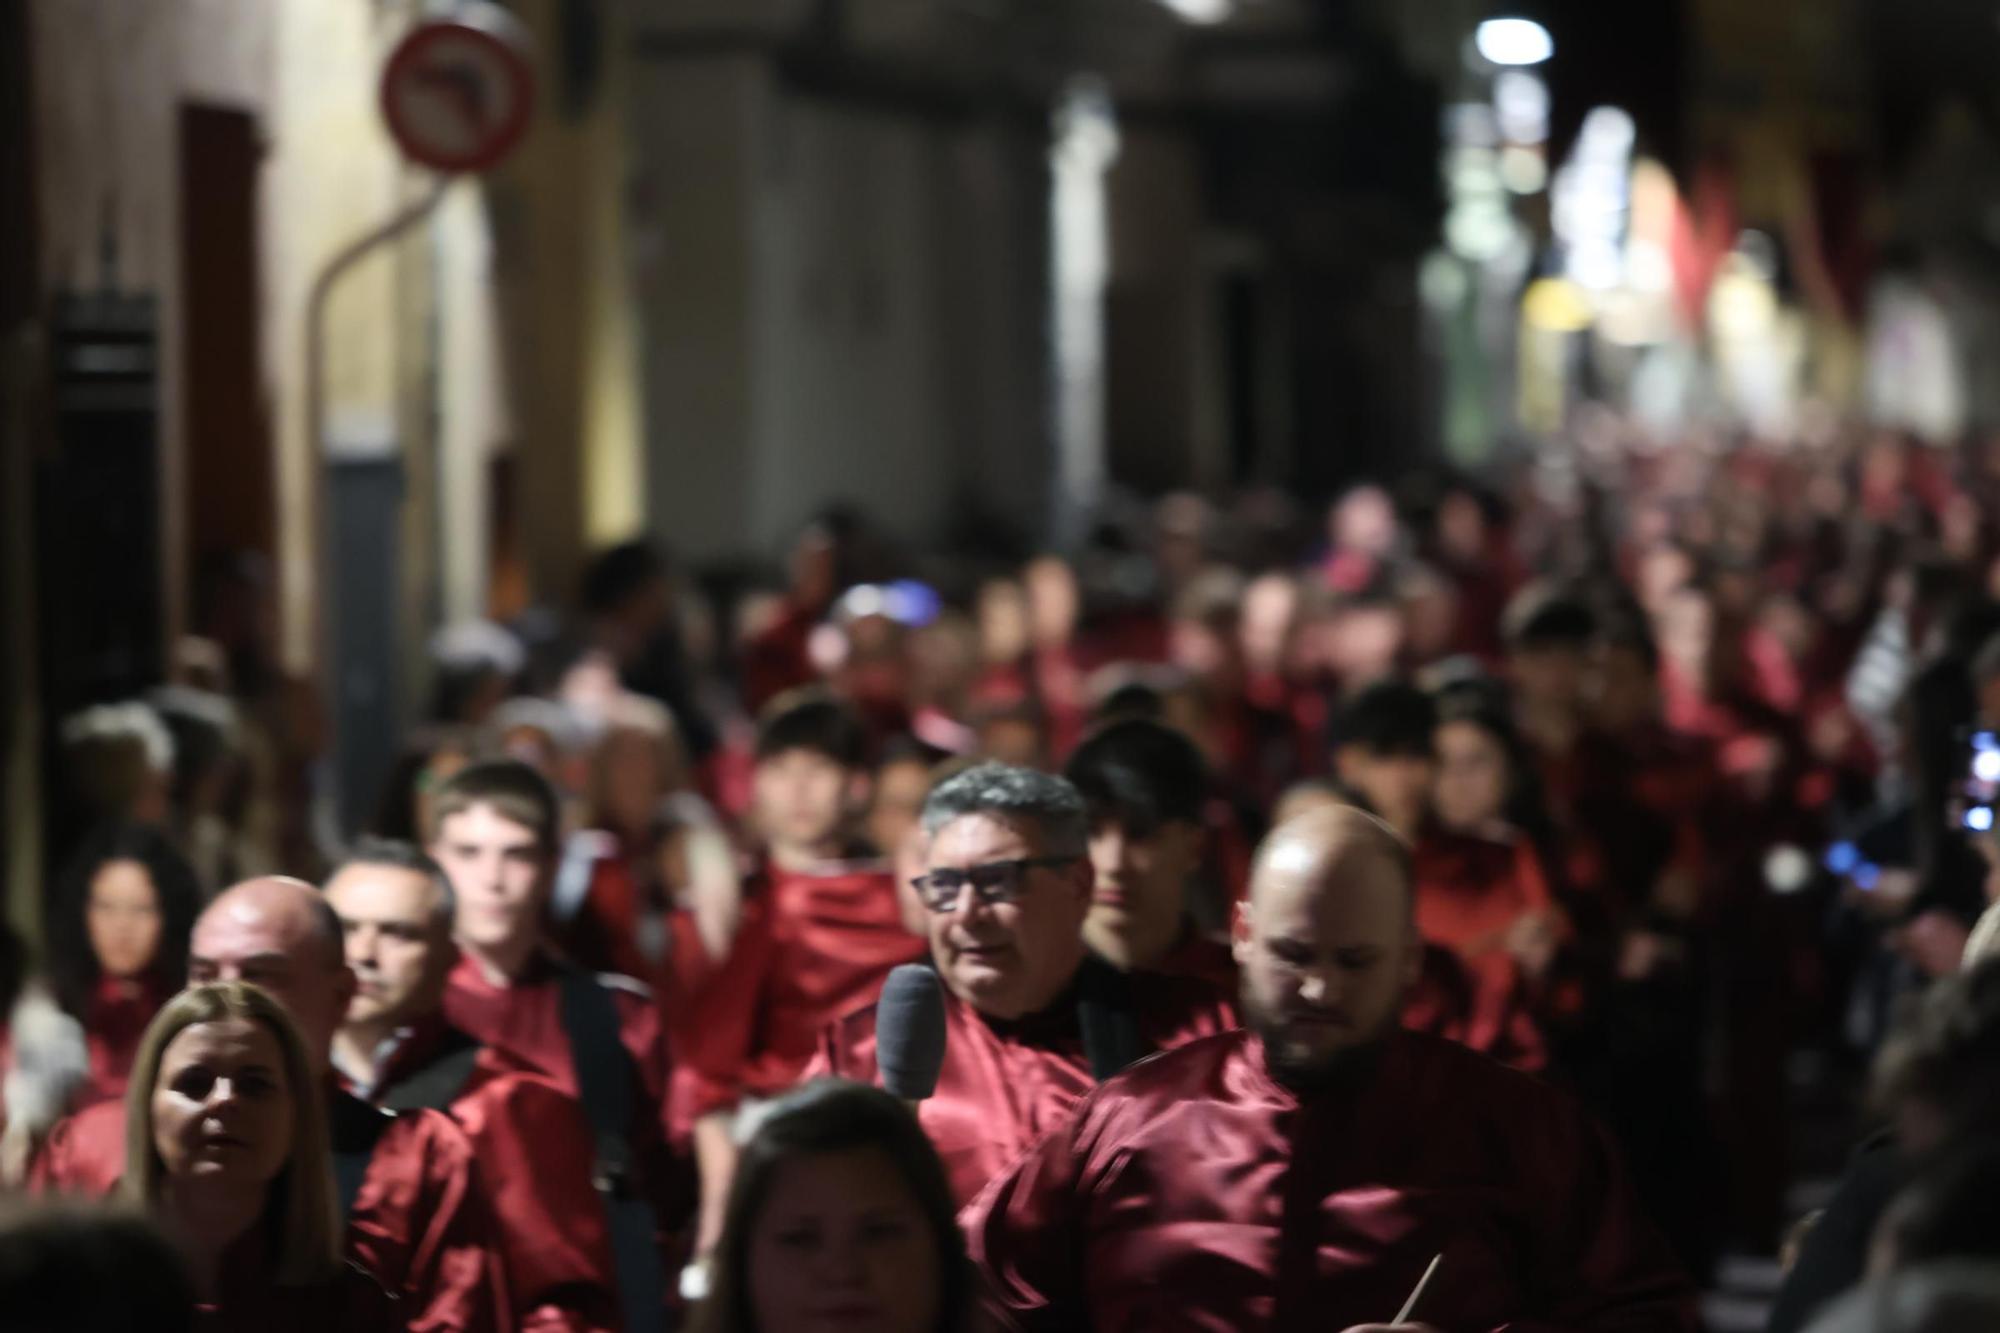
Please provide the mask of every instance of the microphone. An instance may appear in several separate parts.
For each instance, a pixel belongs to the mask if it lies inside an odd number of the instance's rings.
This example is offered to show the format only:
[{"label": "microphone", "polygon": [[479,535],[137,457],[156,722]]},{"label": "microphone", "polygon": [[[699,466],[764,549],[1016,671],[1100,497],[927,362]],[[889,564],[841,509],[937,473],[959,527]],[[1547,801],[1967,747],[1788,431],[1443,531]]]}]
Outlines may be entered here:
[{"label": "microphone", "polygon": [[941,984],[936,972],[923,964],[904,964],[890,971],[877,1004],[877,1061],[883,1089],[911,1104],[927,1099],[935,1091],[946,1049],[945,1011]]}]

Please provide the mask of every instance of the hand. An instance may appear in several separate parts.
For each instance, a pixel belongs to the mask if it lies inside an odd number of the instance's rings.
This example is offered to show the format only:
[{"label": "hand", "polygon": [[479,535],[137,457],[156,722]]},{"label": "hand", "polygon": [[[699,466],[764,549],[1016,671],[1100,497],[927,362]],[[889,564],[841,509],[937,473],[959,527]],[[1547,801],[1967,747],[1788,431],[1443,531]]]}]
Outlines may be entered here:
[{"label": "hand", "polygon": [[1849,881],[1843,893],[1843,903],[1861,914],[1879,921],[1886,921],[1902,915],[1916,892],[1917,882],[1915,872],[1904,867],[1881,870],[1873,888],[1865,890]]},{"label": "hand", "polygon": [[1546,974],[1553,962],[1558,948],[1558,938],[1554,923],[1546,914],[1538,912],[1522,916],[1506,932],[1505,947],[1530,977],[1538,979]]},{"label": "hand", "polygon": [[1655,884],[1651,897],[1651,905],[1674,920],[1683,922],[1693,919],[1701,905],[1702,889],[1698,878],[1683,868],[1672,868],[1663,873]]},{"label": "hand", "polygon": [[1650,977],[1661,965],[1665,951],[1665,940],[1659,935],[1645,931],[1632,931],[1622,939],[1617,966],[1617,975],[1623,981],[1640,981]]},{"label": "hand", "polygon": [[1919,915],[1901,932],[1896,942],[1897,951],[1931,978],[1948,976],[1960,971],[1969,934],[1963,922],[1950,913],[1934,910]]},{"label": "hand", "polygon": [[26,1180],[29,1165],[38,1146],[37,1137],[24,1126],[18,1127],[10,1123],[0,1136],[0,1188],[19,1189]]},{"label": "hand", "polygon": [[708,959],[718,963],[726,959],[742,918],[742,881],[728,835],[717,826],[694,826],[681,829],[679,842],[687,875],[686,901],[694,918],[697,936]]},{"label": "hand", "polygon": [[1985,900],[1990,904],[2000,901],[2000,844],[1991,836],[1975,836],[1968,839],[1978,855],[1987,872],[1982,886]]}]

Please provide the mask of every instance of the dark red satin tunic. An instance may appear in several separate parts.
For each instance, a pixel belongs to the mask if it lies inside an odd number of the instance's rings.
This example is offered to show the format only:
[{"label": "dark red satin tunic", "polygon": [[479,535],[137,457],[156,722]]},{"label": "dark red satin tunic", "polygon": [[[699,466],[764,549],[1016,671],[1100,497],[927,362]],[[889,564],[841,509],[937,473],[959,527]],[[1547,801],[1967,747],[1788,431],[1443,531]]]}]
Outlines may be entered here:
[{"label": "dark red satin tunic", "polygon": [[73,1105],[124,1096],[131,1068],[141,1037],[166,998],[159,983],[148,978],[127,981],[106,976],[100,978],[83,1021],[90,1067],[90,1078]]},{"label": "dark red satin tunic", "polygon": [[[943,1160],[957,1200],[966,1202],[1045,1133],[1063,1123],[1078,1100],[1094,1087],[1073,1001],[1067,998],[1043,1013],[1013,1022],[987,1018],[947,990],[945,996],[947,1051],[936,1093],[919,1105],[919,1119]],[[1164,1050],[1236,1026],[1231,1002],[1214,988],[1192,980],[1136,973],[1131,978],[1133,1008],[1144,1040],[1152,1050]],[[871,1005],[828,1027],[807,1076],[830,1075],[877,1083],[875,1008]]]},{"label": "dark red satin tunic", "polygon": [[[511,1327],[504,1262],[498,1255],[489,1205],[475,1172],[472,1149],[464,1132],[440,1112],[417,1111],[398,1114],[378,1139],[349,1217],[344,1240],[345,1258],[399,1300],[401,1327],[412,1333],[474,1333]],[[30,1172],[30,1187],[35,1190],[105,1197],[113,1191],[125,1169],[125,1103],[109,1101],[95,1104],[57,1124]]]},{"label": "dark red satin tunic", "polygon": [[785,691],[810,683],[818,676],[810,655],[810,637],[821,618],[820,611],[788,601],[781,615],[746,645],[741,666],[744,701],[754,715],[765,703]]},{"label": "dark red satin tunic", "polygon": [[[522,976],[507,984],[493,984],[470,956],[462,957],[451,974],[444,1002],[445,1017],[451,1025],[482,1042],[513,1055],[573,1097],[579,1093],[573,1057],[562,1019],[559,965],[550,956],[540,955],[530,961]],[[621,1021],[620,1042],[631,1056],[645,1121],[666,1128],[664,1102],[670,1072],[659,1009],[646,987],[628,977],[603,977]]]},{"label": "dark red satin tunic", "polygon": [[904,929],[891,872],[879,862],[835,863],[818,873],[795,873],[771,867],[755,881],[729,955],[689,997],[683,1009],[688,1018],[677,1033],[676,1118],[684,1133],[699,1116],[736,1106],[745,1097],[768,1097],[794,1086],[814,1054],[820,1029],[844,1014],[874,1002],[890,969],[926,957],[927,942]]},{"label": "dark red satin tunic", "polygon": [[[494,985],[470,956],[462,957],[451,975],[444,1002],[445,1019],[455,1028],[520,1060],[572,1098],[580,1096],[573,1055],[563,1023],[559,964],[549,955],[538,955],[512,984]],[[626,977],[602,976],[620,1020],[620,1043],[631,1058],[635,1102],[631,1147],[639,1187],[653,1206],[662,1227],[662,1245],[693,1209],[692,1186],[669,1113],[667,1092],[672,1076],[659,1005],[646,987]]]},{"label": "dark red satin tunic", "polygon": [[254,1230],[226,1252],[217,1276],[217,1289],[194,1307],[193,1327],[201,1333],[348,1333],[396,1328],[394,1298],[367,1272],[349,1264],[324,1281],[300,1286],[276,1286],[270,1281],[271,1259],[265,1237]]},{"label": "dark red satin tunic", "polygon": [[1148,970],[1167,976],[1194,978],[1213,986],[1224,996],[1235,997],[1238,983],[1237,967],[1229,944],[1190,927],[1177,945]]},{"label": "dark red satin tunic", "polygon": [[1363,1084],[1303,1099],[1268,1077],[1259,1040],[1241,1031],[1198,1042],[1137,1066],[1085,1099],[1074,1121],[1048,1137],[965,1211],[969,1242],[1003,1320],[1018,1330],[1096,1329],[1100,1333],[1256,1333],[1272,1330],[1318,1333],[1393,1319],[1436,1254],[1444,1258],[1414,1318],[1454,1333],[1676,1333],[1698,1329],[1693,1289],[1635,1206],[1622,1171],[1595,1125],[1564,1095],[1449,1042],[1409,1033],[1393,1037]]},{"label": "dark red satin tunic", "polygon": [[[620,1326],[614,1266],[604,1209],[593,1183],[594,1139],[580,1104],[544,1077],[524,1067],[513,1057],[490,1047],[482,1050],[469,1078],[445,1111],[460,1126],[471,1144],[490,1203],[521,1333],[604,1333]],[[450,1032],[440,1020],[418,1029],[390,1056],[373,1091],[378,1102],[434,1061]]]},{"label": "dark red satin tunic", "polygon": [[1413,848],[1417,927],[1425,943],[1449,950],[1460,961],[1471,984],[1471,1008],[1462,1038],[1465,1044],[1522,1068],[1537,1069],[1546,1063],[1546,1044],[1532,1013],[1533,984],[1506,948],[1506,933],[1527,914],[1556,912],[1539,860],[1528,840],[1510,833],[1490,838],[1429,829]]}]

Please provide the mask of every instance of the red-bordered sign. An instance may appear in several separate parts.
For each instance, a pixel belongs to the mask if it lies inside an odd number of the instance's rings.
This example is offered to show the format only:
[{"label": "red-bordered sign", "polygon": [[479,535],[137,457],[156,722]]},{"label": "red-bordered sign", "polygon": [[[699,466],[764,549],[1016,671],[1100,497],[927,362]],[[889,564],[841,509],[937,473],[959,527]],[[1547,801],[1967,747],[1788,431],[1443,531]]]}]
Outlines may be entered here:
[{"label": "red-bordered sign", "polygon": [[380,92],[381,108],[391,134],[405,154],[417,164],[446,173],[485,171],[500,163],[519,143],[527,129],[534,101],[534,76],[526,39],[515,20],[494,5],[481,4],[444,18],[426,21],[413,28],[399,43],[384,68]]}]

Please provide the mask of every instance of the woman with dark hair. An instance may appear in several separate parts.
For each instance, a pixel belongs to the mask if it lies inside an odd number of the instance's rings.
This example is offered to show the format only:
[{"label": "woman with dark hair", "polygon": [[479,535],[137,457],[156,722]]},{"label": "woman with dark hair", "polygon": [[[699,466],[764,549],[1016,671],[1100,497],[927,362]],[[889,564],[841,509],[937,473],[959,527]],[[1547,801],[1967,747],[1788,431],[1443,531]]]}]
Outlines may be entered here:
[{"label": "woman with dark hair", "polygon": [[739,1158],[728,1199],[723,1235],[715,1255],[710,1293],[693,1326],[700,1333],[803,1333],[837,1329],[884,1333],[961,1333],[972,1326],[972,1280],[950,1188],[937,1153],[907,1106],[885,1092],[855,1082],[816,1079],[773,1105]]},{"label": "woman with dark hair", "polygon": [[1435,812],[1444,825],[1466,832],[1505,826],[1526,835],[1543,852],[1557,842],[1534,757],[1509,714],[1503,687],[1494,682],[1464,681],[1445,687],[1437,696]]},{"label": "woman with dark hair", "polygon": [[[1631,933],[1605,893],[1565,892],[1554,825],[1547,811],[1536,766],[1506,710],[1506,696],[1495,687],[1473,681],[1447,688],[1438,698],[1432,830],[1417,845],[1419,924],[1427,938],[1458,950],[1478,982],[1481,1002],[1496,1005],[1509,1021],[1495,1030],[1514,1034],[1517,1047],[1557,1067],[1620,1138],[1648,1207],[1692,1270],[1704,1271],[1711,1257],[1713,1180],[1689,1164],[1713,1161],[1700,1097],[1698,1010],[1684,938]],[[1628,829],[1604,820],[1586,830],[1600,839],[1635,841]],[[1624,959],[1646,960],[1643,973]]]},{"label": "woman with dark hair", "polygon": [[161,1005],[186,984],[189,937],[202,899],[195,872],[162,831],[145,825],[111,825],[89,838],[63,874],[48,912],[48,983],[59,1006],[82,1024],[89,1049],[91,1075],[81,1100],[92,1101],[122,1096],[140,1037]]},{"label": "woman with dark hair", "polygon": [[1522,1068],[1541,1068],[1548,1059],[1544,1019],[1551,971],[1570,929],[1549,883],[1547,864],[1526,824],[1545,823],[1533,783],[1534,769],[1494,687],[1469,682],[1445,689],[1436,700],[1431,735],[1434,766],[1427,814],[1413,843],[1418,929],[1427,942],[1454,952],[1473,979],[1476,1000],[1466,1043]]}]

